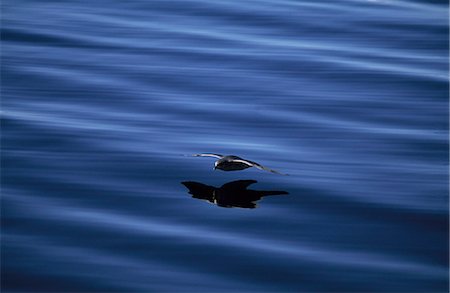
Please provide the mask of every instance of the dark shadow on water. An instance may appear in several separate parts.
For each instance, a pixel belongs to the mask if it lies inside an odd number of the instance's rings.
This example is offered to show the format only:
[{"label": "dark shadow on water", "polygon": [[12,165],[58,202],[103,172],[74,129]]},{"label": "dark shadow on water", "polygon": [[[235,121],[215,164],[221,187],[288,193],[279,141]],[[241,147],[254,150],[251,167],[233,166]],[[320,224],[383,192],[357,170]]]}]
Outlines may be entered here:
[{"label": "dark shadow on water", "polygon": [[180,182],[189,189],[189,194],[191,194],[193,198],[206,200],[220,207],[224,207],[229,208],[233,207],[248,208],[253,208],[257,207],[256,202],[265,196],[278,195],[284,195],[289,193],[285,191],[274,191],[252,190],[247,189],[249,185],[256,183],[256,180],[240,180],[229,182],[219,187],[210,186],[202,183],[190,181]]}]

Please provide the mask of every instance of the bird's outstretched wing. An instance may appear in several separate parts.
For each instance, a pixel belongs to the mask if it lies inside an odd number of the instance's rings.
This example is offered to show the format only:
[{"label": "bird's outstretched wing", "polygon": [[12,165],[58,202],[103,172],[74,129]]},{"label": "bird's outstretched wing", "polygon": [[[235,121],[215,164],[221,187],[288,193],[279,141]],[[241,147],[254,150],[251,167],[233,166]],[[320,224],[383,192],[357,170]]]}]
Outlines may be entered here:
[{"label": "bird's outstretched wing", "polygon": [[246,164],[252,167],[255,167],[261,170],[269,171],[269,172],[278,174],[283,175],[287,175],[289,174],[284,174],[269,168],[263,166],[255,162],[247,160],[241,159],[236,159],[232,161]]},{"label": "bird's outstretched wing", "polygon": [[213,157],[218,158],[220,159],[224,157],[225,156],[218,154],[206,153],[202,153],[200,154],[195,154],[192,156],[199,157]]}]

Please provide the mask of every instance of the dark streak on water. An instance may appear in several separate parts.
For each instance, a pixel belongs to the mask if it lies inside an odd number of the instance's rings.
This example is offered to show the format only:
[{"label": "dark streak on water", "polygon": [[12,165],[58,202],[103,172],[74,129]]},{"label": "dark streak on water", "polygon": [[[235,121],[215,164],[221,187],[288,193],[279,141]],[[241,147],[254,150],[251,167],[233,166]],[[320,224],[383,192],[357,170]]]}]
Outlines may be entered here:
[{"label": "dark streak on water", "polygon": [[[448,5],[447,1],[296,1],[292,0],[200,1],[39,1],[5,0],[2,4],[2,291],[33,291],[219,292],[234,291],[448,292]],[[256,209],[221,208],[193,198],[182,182],[193,182],[214,193],[213,204],[224,184],[241,180],[257,181],[250,189],[260,191],[284,191],[289,195],[263,197]],[[212,171],[213,159],[184,156],[201,151],[238,155],[291,175],[281,176],[253,169],[238,172]]]}]

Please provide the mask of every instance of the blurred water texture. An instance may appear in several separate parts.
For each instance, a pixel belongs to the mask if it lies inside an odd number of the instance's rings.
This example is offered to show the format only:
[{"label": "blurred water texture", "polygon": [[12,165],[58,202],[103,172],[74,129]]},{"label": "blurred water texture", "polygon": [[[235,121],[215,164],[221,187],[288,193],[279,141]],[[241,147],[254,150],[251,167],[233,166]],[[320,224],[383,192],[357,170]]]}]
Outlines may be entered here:
[{"label": "blurred water texture", "polygon": [[[110,292],[448,292],[448,145],[448,1],[345,0],[341,1],[248,0],[240,1],[40,1],[6,0],[2,2],[2,120],[1,279],[3,292]],[[252,168],[238,172],[212,171],[213,159],[185,156],[201,152],[235,154],[291,175],[281,176]],[[278,196],[267,196],[261,191],[279,191]],[[250,200],[240,202],[235,190]],[[254,192],[241,191],[249,184]]]}]

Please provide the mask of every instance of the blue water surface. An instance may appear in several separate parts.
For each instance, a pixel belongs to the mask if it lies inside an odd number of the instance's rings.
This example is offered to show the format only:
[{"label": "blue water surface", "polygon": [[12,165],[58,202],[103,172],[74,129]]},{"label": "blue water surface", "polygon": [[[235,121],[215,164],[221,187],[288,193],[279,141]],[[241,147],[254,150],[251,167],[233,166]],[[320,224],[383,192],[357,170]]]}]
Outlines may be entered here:
[{"label": "blue water surface", "polygon": [[[2,2],[1,199],[1,290],[10,292],[448,292],[449,239],[448,70],[448,1],[347,0],[339,1],[307,0],[156,1],[6,0]],[[252,168],[234,172],[212,171],[214,159],[189,156],[201,152],[237,155],[290,175],[284,176]]]}]

